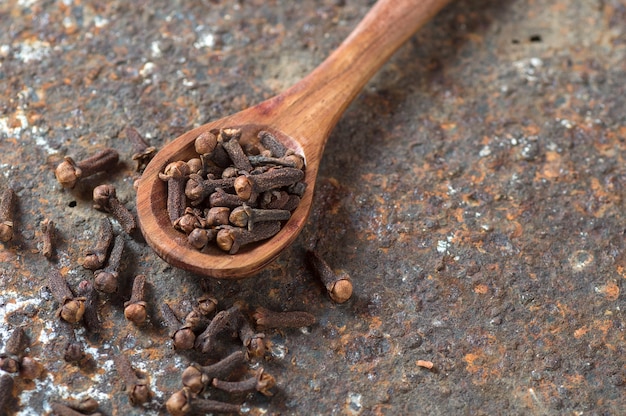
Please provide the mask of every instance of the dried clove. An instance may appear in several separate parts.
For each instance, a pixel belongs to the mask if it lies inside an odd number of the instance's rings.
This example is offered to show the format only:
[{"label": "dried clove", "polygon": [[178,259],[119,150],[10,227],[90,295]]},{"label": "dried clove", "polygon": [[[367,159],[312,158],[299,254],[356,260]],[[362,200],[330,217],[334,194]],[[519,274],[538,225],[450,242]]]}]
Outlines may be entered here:
[{"label": "dried clove", "polygon": [[207,197],[220,188],[224,189],[233,188],[236,178],[234,177],[230,178],[212,179],[203,179],[202,176],[195,174],[190,174],[185,186],[184,194],[191,200],[192,205],[198,205]]},{"label": "dried clove", "polygon": [[276,138],[273,134],[267,131],[260,131],[257,137],[259,138],[260,142],[270,153],[271,157],[280,158],[284,156],[287,150],[287,148],[279,141]]},{"label": "dried clove", "polygon": [[236,178],[233,185],[236,193],[242,200],[247,201],[255,198],[259,193],[278,188],[291,185],[303,179],[304,173],[301,169],[284,167],[286,168],[276,168],[257,175],[242,175]]},{"label": "dried clove", "polygon": [[196,337],[192,329],[188,327],[183,327],[169,305],[164,302],[161,306],[161,314],[169,330],[169,335],[172,339],[175,350],[188,350],[193,348]]},{"label": "dried clove", "polygon": [[209,205],[212,207],[220,207],[235,208],[242,205],[245,201],[240,198],[236,195],[225,192],[222,188],[217,188],[214,192],[210,194],[209,199]]},{"label": "dried clove", "polygon": [[220,143],[229,156],[236,169],[240,171],[250,172],[252,170],[252,166],[241,146],[239,141],[241,137],[241,129],[228,128],[221,130],[218,136],[218,143]]},{"label": "dried clove", "polygon": [[208,245],[208,242],[215,241],[218,231],[215,229],[209,229],[195,228],[188,236],[188,241],[195,249],[201,250]]},{"label": "dried clove", "polygon": [[270,165],[286,167],[301,169],[304,165],[303,157],[294,153],[288,155],[280,158],[261,155],[252,155],[247,157],[251,165],[255,167],[262,166]]},{"label": "dried clove", "polygon": [[115,149],[107,148],[84,160],[76,162],[70,157],[66,156],[63,161],[57,167],[55,171],[55,175],[58,181],[63,187],[70,188],[74,188],[76,184],[80,179],[88,177],[100,172],[106,171],[116,165],[119,159],[119,154]]},{"label": "dried clove", "polygon": [[147,317],[145,295],[146,276],[142,274],[135,276],[133,284],[130,300],[124,303],[124,314],[127,319],[137,325],[140,325],[144,323]]},{"label": "dried clove", "polygon": [[257,225],[253,231],[238,227],[225,226],[220,229],[216,237],[216,241],[219,248],[231,254],[237,253],[241,247],[252,243],[270,238],[279,232],[281,227],[280,222],[265,222]]},{"label": "dried clove", "polygon": [[264,372],[264,368],[259,368],[256,372],[254,376],[242,381],[234,382],[224,381],[216,378],[211,382],[212,386],[219,389],[232,394],[245,393],[257,391],[266,396],[271,396],[274,394],[270,391],[275,385],[275,381],[274,377]]},{"label": "dried clove", "polygon": [[75,297],[68,285],[65,279],[58,270],[54,269],[48,274],[48,286],[52,294],[61,305],[61,306],[57,313],[62,319],[69,323],[73,324],[79,322],[83,317],[85,309],[85,298],[81,297]]},{"label": "dried clove", "polygon": [[152,393],[147,384],[147,380],[139,378],[132,366],[128,357],[123,354],[118,354],[113,357],[113,359],[116,369],[126,386],[126,391],[129,396],[130,402],[134,405],[140,405],[147,402],[151,399]]},{"label": "dried clove", "polygon": [[218,413],[241,413],[241,406],[239,405],[212,400],[199,398],[196,394],[184,387],[183,389],[173,394],[166,402],[166,407],[169,413],[173,416],[200,415],[209,413],[213,414]]},{"label": "dried clove", "polygon": [[316,318],[311,314],[307,312],[301,311],[275,312],[262,307],[258,307],[253,315],[257,327],[269,329],[272,328],[298,328],[312,325],[316,322]]},{"label": "dried clove", "polygon": [[249,231],[253,231],[254,227],[254,224],[261,222],[281,221],[285,221],[289,219],[291,215],[290,211],[274,209],[256,209],[252,208],[245,203],[243,206],[235,208],[229,215],[229,221],[234,225],[240,227],[247,227]]},{"label": "dried clove", "polygon": [[7,187],[2,194],[0,202],[0,241],[5,243],[11,240],[14,235],[14,212],[17,201],[17,196],[13,189]]},{"label": "dried clove", "polygon": [[136,161],[136,171],[139,172],[144,168],[156,153],[156,148],[148,144],[135,128],[128,126],[125,129],[126,137],[130,140],[133,146],[134,152],[132,156],[132,160]]},{"label": "dried clove", "polygon": [[77,339],[73,327],[69,324],[61,321],[61,331],[64,335],[66,339],[63,358],[65,362],[72,363],[78,363],[82,361],[86,356],[82,345]]},{"label": "dried clove", "polygon": [[94,285],[96,289],[105,293],[113,293],[117,292],[119,284],[118,282],[119,274],[118,270],[120,265],[125,244],[124,239],[121,235],[115,236],[115,238],[112,250],[107,264],[105,268],[94,271]]},{"label": "dried clove", "polygon": [[198,309],[202,314],[206,316],[210,314],[216,310],[218,303],[217,298],[207,295],[203,295],[197,299]]},{"label": "dried clove", "polygon": [[94,187],[93,195],[94,208],[110,213],[119,223],[127,234],[129,234],[136,229],[136,222],[133,215],[119,200],[116,196],[116,190],[114,186],[109,184],[105,184]]},{"label": "dried clove", "polygon": [[239,321],[241,318],[241,309],[242,305],[236,302],[233,306],[216,314],[206,329],[195,339],[195,348],[206,354],[213,349],[215,345],[217,336],[226,330],[236,331],[239,325]]},{"label": "dried clove", "polygon": [[205,366],[201,366],[197,363],[193,363],[183,371],[182,378],[183,385],[195,393],[201,393],[215,378],[220,379],[228,377],[238,368],[245,364],[245,357],[244,353],[240,351],[236,351],[225,358],[211,365]]},{"label": "dried clove", "polygon": [[0,354],[0,369],[9,373],[17,373],[20,369],[21,362],[24,354],[24,350],[28,344],[28,340],[26,334],[22,328],[19,327],[14,329],[6,343],[4,352]]},{"label": "dried clove", "polygon": [[323,258],[315,251],[310,250],[306,252],[306,259],[315,273],[324,285],[331,299],[338,303],[344,303],[351,297],[353,290],[352,282],[350,277],[346,272],[335,273]]},{"label": "dried clove", "polygon": [[[50,406],[54,415],[59,416],[85,416],[85,413],[74,409],[67,405],[62,403],[56,402],[50,402]],[[102,414],[98,412],[99,413],[92,413],[88,416],[102,416]]]},{"label": "dried clove", "polygon": [[185,184],[191,171],[187,163],[182,161],[169,163],[165,168],[164,173],[159,173],[159,178],[167,183],[167,211],[172,224],[182,216],[185,210],[186,205]]},{"label": "dried clove", "polygon": [[55,228],[54,222],[49,219],[45,219],[41,224],[41,229],[43,238],[43,242],[42,253],[47,259],[52,259],[54,252]]},{"label": "dried clove", "polygon": [[85,300],[84,304],[85,310],[84,308],[83,322],[88,331],[95,333],[100,331],[101,325],[97,312],[98,294],[92,282],[84,280],[79,283],[77,291]]},{"label": "dried clove", "polygon": [[205,217],[205,221],[207,226],[214,226],[227,225],[229,222],[229,217],[231,210],[227,207],[212,207],[206,211]]},{"label": "dried clove", "polygon": [[43,367],[36,359],[26,356],[21,359],[19,374],[21,378],[29,380],[33,380],[39,378],[43,371]]},{"label": "dried clove", "polygon": [[265,334],[261,333],[255,332],[248,320],[242,317],[238,330],[238,335],[243,344],[246,349],[246,358],[263,357],[267,349],[265,341]]},{"label": "dried clove", "polygon": [[83,267],[92,270],[96,270],[102,267],[106,260],[110,246],[114,236],[112,226],[108,218],[102,218],[100,226],[95,238],[96,243],[95,247],[87,251],[83,260]]}]

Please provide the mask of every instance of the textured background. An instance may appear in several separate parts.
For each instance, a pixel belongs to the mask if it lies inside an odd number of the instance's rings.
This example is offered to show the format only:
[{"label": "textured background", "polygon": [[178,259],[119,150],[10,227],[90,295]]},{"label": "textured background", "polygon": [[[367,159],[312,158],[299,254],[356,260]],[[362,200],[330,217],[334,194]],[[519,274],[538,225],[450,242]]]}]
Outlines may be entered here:
[{"label": "textured background", "polygon": [[[328,141],[309,224],[294,245],[267,269],[251,279],[234,282],[207,280],[170,267],[150,251],[139,233],[126,237],[127,249],[121,272],[127,283],[138,273],[148,274],[151,322],[138,329],[122,317],[129,284],[117,295],[100,297],[99,311],[105,327],[99,338],[77,331],[91,358],[91,365],[82,368],[63,362],[59,350],[63,343],[55,313],[57,305],[44,285],[51,266],[60,269],[72,287],[93,275],[77,263],[91,243],[102,214],[91,207],[91,189],[101,182],[115,183],[121,200],[134,210],[132,147],[121,131],[131,124],[157,148],[192,127],[243,109],[283,90],[316,66],[349,33],[373,2],[364,0],[268,1],[59,1],[6,0],[0,3],[0,187],[13,186],[19,195],[15,240],[0,249],[0,352],[14,327],[23,326],[33,343],[27,353],[42,362],[47,372],[33,383],[15,379],[18,415],[38,415],[49,410],[48,400],[92,394],[106,415],[164,414],[163,402],[180,386],[180,373],[190,360],[204,357],[174,353],[157,310],[163,301],[184,309],[205,290],[215,295],[224,309],[237,300],[278,310],[302,309],[314,313],[320,322],[307,330],[267,332],[273,346],[263,366],[277,379],[278,391],[272,399],[257,395],[234,398],[253,414],[617,414],[626,407],[624,287],[625,281],[626,3],[622,0],[470,0],[454,2],[401,48],[350,107]],[[105,147],[116,147],[123,157],[119,169],[110,175],[93,177],[71,191],[60,189],[52,170],[65,154],[79,159]],[[341,307],[332,303],[303,261],[303,250],[316,245],[332,266],[349,271],[356,288],[353,299]],[[131,407],[110,358],[121,350],[150,380],[155,399],[142,409]],[[41,254],[41,220],[53,218],[59,231],[55,258],[50,263]],[[418,359],[432,360],[436,367],[430,371],[415,365]]]}]

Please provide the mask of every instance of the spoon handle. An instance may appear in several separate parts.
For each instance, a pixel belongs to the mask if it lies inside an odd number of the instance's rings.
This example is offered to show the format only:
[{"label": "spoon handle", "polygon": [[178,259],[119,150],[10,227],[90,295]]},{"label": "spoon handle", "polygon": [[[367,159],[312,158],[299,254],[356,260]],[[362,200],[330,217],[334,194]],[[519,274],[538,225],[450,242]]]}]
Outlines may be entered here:
[{"label": "spoon handle", "polygon": [[379,0],[352,32],[332,54],[313,71],[299,82],[281,94],[257,106],[258,112],[268,117],[271,122],[281,126],[282,131],[293,137],[306,147],[310,147],[307,152],[307,159],[312,158],[311,149],[320,158],[327,138],[344,111],[369,80],[402,44],[425,23],[451,0]]}]

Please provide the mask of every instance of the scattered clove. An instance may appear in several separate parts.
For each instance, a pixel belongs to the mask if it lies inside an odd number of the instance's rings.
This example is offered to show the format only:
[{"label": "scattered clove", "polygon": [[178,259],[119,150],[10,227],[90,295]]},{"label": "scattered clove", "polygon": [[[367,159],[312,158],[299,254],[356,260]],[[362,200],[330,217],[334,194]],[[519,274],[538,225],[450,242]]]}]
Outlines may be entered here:
[{"label": "scattered clove", "polygon": [[25,332],[21,327],[17,327],[12,332],[6,343],[4,352],[0,354],[0,369],[9,373],[17,373],[20,369],[21,362],[24,354],[24,350],[28,344],[28,340]]},{"label": "scattered clove", "polygon": [[206,316],[210,314],[216,310],[218,303],[217,298],[207,295],[203,295],[197,299],[198,307],[199,311]]},{"label": "scattered clove", "polygon": [[83,317],[85,309],[85,298],[81,297],[75,297],[68,285],[65,279],[57,269],[52,269],[48,275],[48,286],[52,294],[61,305],[61,306],[57,313],[62,319],[69,323],[73,324],[79,322]]},{"label": "scattered clove", "polygon": [[243,344],[246,349],[246,354],[248,359],[258,357],[263,357],[267,349],[265,341],[265,334],[261,333],[255,332],[248,320],[243,317],[242,316],[238,330],[238,335]]},{"label": "scattered clove", "polygon": [[135,128],[128,126],[124,130],[127,138],[131,141],[134,151],[132,158],[136,163],[136,171],[141,172],[156,153],[156,148],[148,144]]},{"label": "scattered clove", "polygon": [[14,212],[17,201],[17,196],[13,189],[7,187],[2,194],[0,202],[0,241],[5,243],[13,239],[14,233]]},{"label": "scattered clove", "polygon": [[77,291],[79,295],[85,299],[84,306],[85,308],[83,318],[83,322],[87,330],[93,333],[99,332],[101,328],[101,324],[97,312],[98,294],[92,282],[84,280],[79,283]]},{"label": "scattered clove", "polygon": [[86,253],[82,263],[85,268],[92,270],[96,270],[102,267],[106,261],[109,249],[114,237],[112,226],[108,218],[103,218],[95,238],[96,243],[95,247],[90,250]]},{"label": "scattered clove", "polygon": [[241,304],[236,302],[233,306],[216,314],[206,329],[195,339],[195,348],[204,353],[207,353],[215,348],[217,336],[226,330],[236,331],[236,330],[239,325],[239,321],[241,318]]},{"label": "scattered clove", "polygon": [[318,277],[324,285],[331,299],[338,303],[344,303],[351,297],[353,290],[352,282],[350,277],[346,272],[335,273],[323,258],[315,251],[310,250],[306,252],[306,257],[307,261]]},{"label": "scattered clove", "polygon": [[151,399],[152,393],[147,384],[147,380],[139,378],[132,366],[128,357],[123,354],[118,354],[113,357],[113,359],[116,369],[126,386],[126,391],[129,396],[130,402],[134,405],[140,405],[147,402]]},{"label": "scattered clove", "polygon": [[173,394],[166,402],[166,407],[169,413],[173,416],[200,415],[209,413],[213,414],[220,413],[229,413],[240,414],[242,406],[213,400],[199,398],[198,395],[183,387],[183,389]]},{"label": "scattered clove", "polygon": [[64,335],[66,339],[66,344],[63,353],[63,358],[65,362],[72,363],[81,363],[86,356],[83,346],[77,339],[73,327],[69,324],[65,322],[61,322],[61,331]]},{"label": "scattered clove", "polygon": [[76,162],[70,157],[66,156],[63,162],[58,165],[55,171],[55,175],[59,183],[66,188],[74,188],[76,184],[79,180],[107,170],[115,166],[119,159],[119,154],[115,149],[107,148],[84,160]]},{"label": "scattered clove", "polygon": [[130,300],[124,303],[124,314],[126,319],[137,325],[141,325],[145,322],[147,317],[145,297],[146,276],[142,274],[135,276],[133,284]]},{"label": "scattered clove", "polygon": [[169,335],[172,339],[175,350],[188,350],[193,348],[195,343],[196,337],[192,329],[188,327],[183,327],[169,305],[164,302],[161,307],[161,314],[169,330]]},{"label": "scattered clove", "polygon": [[54,222],[49,219],[45,219],[41,224],[41,228],[43,239],[42,254],[48,259],[52,259],[54,252],[55,228]]},{"label": "scattered clove", "polygon": [[266,396],[271,396],[274,394],[270,391],[275,385],[275,381],[274,377],[264,372],[264,368],[259,368],[256,372],[254,376],[242,381],[234,382],[225,381],[215,378],[212,382],[212,386],[231,394],[246,393],[257,391]]},{"label": "scattered clove", "polygon": [[256,175],[242,175],[236,178],[233,185],[236,193],[242,200],[247,201],[256,199],[256,195],[263,192],[274,189],[289,186],[303,179],[304,173],[301,169],[284,167],[286,168],[280,168],[272,169],[266,172]]},{"label": "scattered clove", "polygon": [[311,314],[307,312],[301,311],[275,312],[262,307],[258,307],[253,315],[257,327],[266,329],[275,328],[298,328],[312,325],[316,322],[316,318]]},{"label": "scattered clove", "polygon": [[182,378],[183,385],[195,393],[200,393],[211,383],[213,379],[222,379],[231,375],[234,371],[245,363],[245,357],[244,353],[240,351],[236,351],[225,358],[209,366],[201,366],[195,363],[192,364],[183,371]]},{"label": "scattered clove", "polygon": [[94,272],[94,285],[96,289],[105,293],[113,293],[117,292],[119,284],[118,280],[119,276],[118,270],[120,265],[125,244],[124,239],[121,235],[115,236],[115,239],[107,265],[104,269],[99,269]]},{"label": "scattered clove", "polygon": [[38,361],[31,357],[26,356],[21,359],[19,374],[21,378],[28,380],[32,380],[36,379],[40,377],[43,371],[43,367]]},{"label": "scattered clove", "polygon": [[252,170],[252,166],[241,146],[239,141],[241,137],[241,129],[226,128],[221,130],[218,136],[218,143],[221,143],[223,148],[229,156],[237,170],[249,172]]},{"label": "scattered clove", "polygon": [[136,229],[136,222],[133,215],[119,200],[116,195],[116,189],[113,185],[107,184],[94,187],[93,196],[94,208],[110,213],[119,223],[127,234],[129,234]]}]

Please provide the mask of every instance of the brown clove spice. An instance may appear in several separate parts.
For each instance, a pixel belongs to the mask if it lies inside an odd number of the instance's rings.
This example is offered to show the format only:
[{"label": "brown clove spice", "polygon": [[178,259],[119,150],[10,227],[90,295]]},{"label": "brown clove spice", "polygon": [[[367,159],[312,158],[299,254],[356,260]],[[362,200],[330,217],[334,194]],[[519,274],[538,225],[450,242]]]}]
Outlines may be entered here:
[{"label": "brown clove spice", "polygon": [[42,237],[43,239],[42,254],[48,259],[52,259],[54,252],[55,230],[55,226],[53,221],[49,219],[45,219],[41,224]]},{"label": "brown clove spice", "polygon": [[94,285],[96,289],[105,293],[113,293],[117,292],[119,284],[118,280],[119,276],[119,272],[118,270],[120,265],[125,244],[124,238],[120,235],[115,237],[113,246],[107,265],[104,269],[99,269],[94,272]]},{"label": "brown clove spice", "polygon": [[4,352],[0,354],[0,369],[9,373],[17,373],[20,369],[21,362],[24,354],[24,350],[28,344],[28,340],[25,332],[21,327],[17,327],[12,332],[6,343]]},{"label": "brown clove spice", "polygon": [[147,402],[151,399],[152,393],[147,384],[147,380],[138,377],[129,360],[128,356],[120,353],[114,356],[113,359],[116,369],[126,386],[126,391],[129,397],[130,401],[133,405],[140,405]]},{"label": "brown clove spice", "polygon": [[220,413],[228,413],[241,414],[241,406],[239,405],[212,400],[199,398],[198,395],[186,388],[183,389],[173,394],[166,402],[166,407],[171,416],[201,415],[209,413],[213,414]]},{"label": "brown clove spice", "polygon": [[350,277],[346,272],[335,273],[324,259],[315,251],[310,250],[306,252],[306,257],[307,261],[318,277],[322,281],[331,299],[338,303],[344,303],[352,296],[353,288],[352,282]]},{"label": "brown clove spice", "polygon": [[146,276],[142,274],[135,276],[133,284],[130,300],[124,303],[124,314],[127,320],[131,321],[136,325],[142,325],[146,320],[147,316],[145,296]]},{"label": "brown clove spice", "polygon": [[114,237],[113,230],[110,220],[107,218],[102,218],[98,231],[95,237],[96,245],[91,249],[87,251],[83,260],[83,267],[92,270],[100,269],[105,263],[111,243]]},{"label": "brown clove spice", "polygon": [[161,306],[161,314],[169,330],[169,335],[172,339],[175,350],[188,350],[193,348],[196,337],[192,329],[188,327],[184,327],[174,313],[169,305],[164,302]]},{"label": "brown clove spice", "polygon": [[77,291],[79,295],[85,299],[84,306],[85,308],[83,316],[83,322],[87,330],[93,333],[99,332],[101,328],[101,324],[97,314],[98,294],[92,282],[87,280],[82,280],[79,284]]},{"label": "brown clove spice", "polygon": [[239,321],[241,318],[241,309],[242,305],[236,302],[233,306],[216,314],[206,329],[195,339],[195,348],[206,354],[215,348],[217,336],[224,331],[229,329],[235,331],[239,325]]},{"label": "brown clove spice", "polygon": [[134,216],[119,200],[116,195],[116,189],[113,185],[107,184],[94,187],[93,196],[94,208],[110,213],[119,223],[126,233],[130,234],[136,229],[136,222]]},{"label": "brown clove spice", "polygon": [[17,196],[12,188],[6,188],[3,192],[0,201],[0,241],[5,243],[11,240],[14,236],[14,213],[17,202]]},{"label": "brown clove spice", "polygon": [[85,309],[85,298],[81,297],[75,297],[65,279],[57,269],[52,269],[48,275],[48,286],[52,294],[61,305],[61,306],[57,313],[62,319],[72,324],[79,322],[83,317]]},{"label": "brown clove spice", "polygon": [[316,317],[307,312],[299,311],[275,312],[262,307],[258,307],[253,315],[257,327],[266,329],[273,328],[299,328],[313,325],[316,321]]},{"label": "brown clove spice", "polygon": [[63,187],[70,188],[74,188],[76,184],[80,179],[88,177],[100,172],[107,170],[115,166],[119,159],[119,154],[115,149],[107,148],[84,160],[76,162],[70,157],[66,156],[63,161],[57,167],[55,171],[55,175],[58,181]]},{"label": "brown clove spice", "polygon": [[211,382],[212,386],[219,389],[232,394],[247,393],[257,391],[266,396],[271,396],[274,394],[271,390],[275,385],[275,381],[274,377],[264,372],[264,368],[259,368],[256,372],[254,376],[242,381],[232,382],[220,380],[216,378]]},{"label": "brown clove spice", "polygon": [[183,371],[182,378],[183,385],[195,393],[201,393],[215,378],[220,379],[228,377],[238,368],[245,364],[245,354],[241,351],[236,351],[225,358],[211,365],[205,366],[201,366],[197,363],[193,363]]}]

